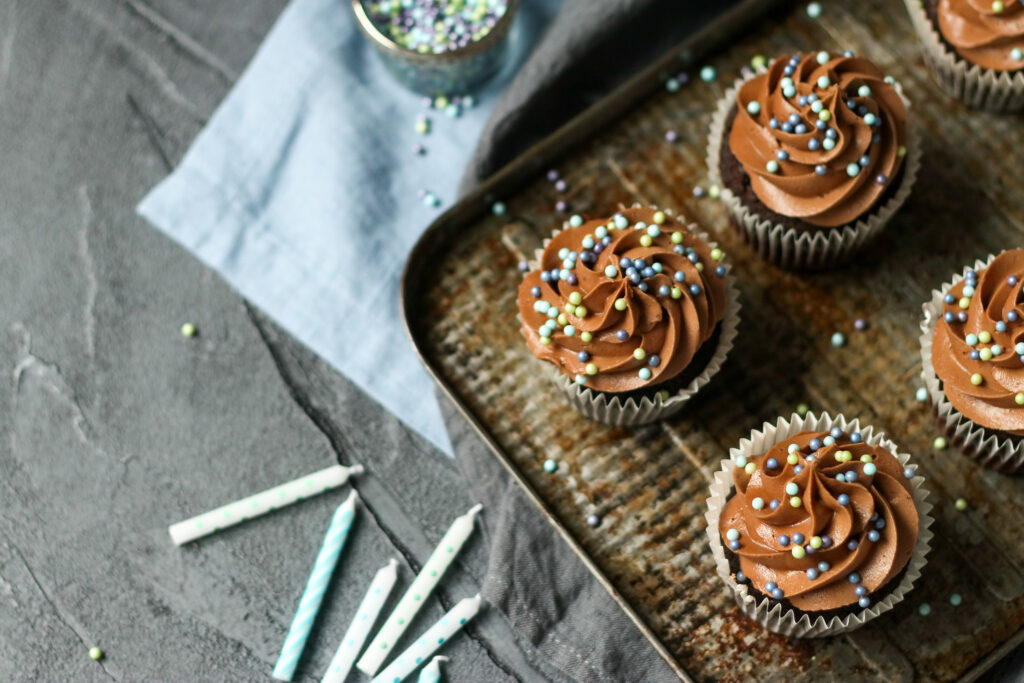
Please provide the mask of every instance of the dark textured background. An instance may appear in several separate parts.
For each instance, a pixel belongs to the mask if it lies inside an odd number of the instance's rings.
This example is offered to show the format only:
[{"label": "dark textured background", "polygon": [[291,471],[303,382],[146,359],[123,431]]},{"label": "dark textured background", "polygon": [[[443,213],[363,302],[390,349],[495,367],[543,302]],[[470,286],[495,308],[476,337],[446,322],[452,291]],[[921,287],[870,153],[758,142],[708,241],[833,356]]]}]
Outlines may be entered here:
[{"label": "dark textured background", "polygon": [[[165,527],[184,517],[328,465],[336,459],[363,462],[370,471],[357,485],[369,505],[359,517],[297,680],[311,680],[324,670],[373,572],[394,555],[407,583],[412,562],[425,559],[452,519],[472,504],[452,462],[442,457],[239,298],[213,273],[134,214],[134,205],[178,160],[253,54],[285,0],[0,0],[0,680],[123,680],[267,679],[333,509],[345,497],[343,489],[179,549],[171,544]],[[451,680],[495,681],[537,678],[501,618],[491,611],[447,648]],[[484,534],[476,534],[439,593],[444,606],[478,590],[486,567]],[[431,623],[443,610],[435,598],[412,629]],[[200,336],[187,340],[178,332],[184,321],[196,323]],[[87,658],[92,644],[108,653],[102,664]]]}]

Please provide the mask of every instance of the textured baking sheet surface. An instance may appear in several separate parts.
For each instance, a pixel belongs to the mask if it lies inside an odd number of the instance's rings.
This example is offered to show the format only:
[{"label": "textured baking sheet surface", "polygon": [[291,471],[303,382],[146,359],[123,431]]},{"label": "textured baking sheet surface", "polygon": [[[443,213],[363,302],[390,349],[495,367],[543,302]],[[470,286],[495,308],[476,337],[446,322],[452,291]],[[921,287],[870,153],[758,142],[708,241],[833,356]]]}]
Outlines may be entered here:
[{"label": "textured baking sheet surface", "polygon": [[[931,442],[939,433],[930,406],[915,402],[914,390],[921,385],[917,333],[922,304],[936,286],[973,259],[1021,244],[1024,209],[1020,119],[970,111],[945,97],[929,79],[902,3],[888,0],[824,3],[821,17],[812,21],[801,5],[761,26],[709,61],[720,73],[716,83],[702,83],[696,76],[676,94],[661,90],[556,165],[570,188],[560,195],[540,172],[534,183],[504,199],[509,211],[501,218],[482,213],[431,256],[415,302],[412,330],[427,360],[690,675],[699,680],[819,678],[830,675],[935,680],[971,677],[1024,627],[1024,526],[1022,480],[982,469],[953,449],[934,451]],[[922,580],[899,607],[851,635],[815,641],[786,641],[742,617],[714,572],[703,520],[709,477],[733,444],[763,422],[792,412],[800,402],[876,426],[917,459],[932,491],[936,539]],[[560,198],[582,213],[609,215],[621,204],[640,202],[673,209],[697,220],[724,248],[742,289],[743,307],[739,336],[726,367],[678,418],[639,429],[610,428],[579,417],[523,343],[516,317],[517,260],[532,253],[562,218],[552,208]],[[855,50],[901,81],[913,104],[911,117],[923,133],[923,165],[914,194],[880,238],[848,266],[816,274],[788,274],[758,259],[732,230],[718,201],[693,198],[693,187],[706,184],[704,161],[707,126],[716,101],[753,56],[817,50]],[[837,350],[829,344],[833,331],[845,332],[849,344]],[[602,518],[599,528],[588,528],[584,518],[593,512]],[[546,457],[560,463],[554,475],[541,468]],[[869,330],[854,331],[853,320],[868,319]],[[953,500],[966,497],[969,509],[956,512]],[[963,595],[963,605],[950,606],[951,593]],[[677,143],[664,141],[668,130],[678,133]],[[932,606],[928,617],[918,614],[923,602]]]}]

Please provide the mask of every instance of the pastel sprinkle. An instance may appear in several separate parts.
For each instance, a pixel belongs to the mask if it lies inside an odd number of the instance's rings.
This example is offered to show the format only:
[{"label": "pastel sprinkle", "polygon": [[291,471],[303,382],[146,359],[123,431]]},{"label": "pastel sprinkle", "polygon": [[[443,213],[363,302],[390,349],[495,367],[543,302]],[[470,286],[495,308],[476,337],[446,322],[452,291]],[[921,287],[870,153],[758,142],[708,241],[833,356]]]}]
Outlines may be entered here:
[{"label": "pastel sprinkle", "polygon": [[915,396],[916,400],[922,403],[927,402],[928,398],[928,393],[926,387],[919,387],[916,391]]},{"label": "pastel sprinkle", "polygon": [[955,509],[959,511],[965,511],[968,506],[966,499],[961,497],[956,499],[954,503]]},{"label": "pastel sprinkle", "polygon": [[929,603],[923,603],[919,606],[918,611],[920,615],[925,617],[931,615],[931,607]]},{"label": "pastel sprinkle", "polygon": [[180,331],[182,335],[189,338],[194,337],[196,333],[196,327],[191,322],[187,322],[181,325]]},{"label": "pastel sprinkle", "polygon": [[804,417],[809,411],[809,406],[805,403],[801,403],[796,406],[796,411],[799,416]]},{"label": "pastel sprinkle", "polygon": [[942,436],[939,436],[934,439],[933,444],[934,450],[943,450],[948,446],[946,438]]},{"label": "pastel sprinkle", "polygon": [[838,348],[844,346],[846,342],[846,336],[840,332],[834,332],[830,339],[831,346]]},{"label": "pastel sprinkle", "polygon": [[821,4],[817,2],[810,2],[806,8],[806,12],[809,17],[813,19],[820,17],[822,10]]},{"label": "pastel sprinkle", "polygon": [[558,468],[558,464],[552,459],[547,459],[543,464],[543,468],[546,472],[551,473],[555,472]]},{"label": "pastel sprinkle", "polygon": [[704,66],[700,71],[700,77],[702,81],[707,82],[711,82],[715,80],[717,76],[717,72],[715,68],[711,66]]},{"label": "pastel sprinkle", "polygon": [[955,607],[962,604],[962,596],[958,593],[952,593],[949,599],[950,604]]},{"label": "pastel sprinkle", "polygon": [[104,657],[104,653],[101,648],[93,646],[89,649],[88,653],[90,658],[95,661],[99,661]]}]

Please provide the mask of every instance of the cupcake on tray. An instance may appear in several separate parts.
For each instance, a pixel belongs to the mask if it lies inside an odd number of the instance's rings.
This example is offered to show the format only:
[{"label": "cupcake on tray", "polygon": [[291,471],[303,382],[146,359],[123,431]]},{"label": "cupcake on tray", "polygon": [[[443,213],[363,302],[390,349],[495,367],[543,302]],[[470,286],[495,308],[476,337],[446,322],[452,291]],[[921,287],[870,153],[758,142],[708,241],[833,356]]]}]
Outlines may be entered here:
[{"label": "cupcake on tray", "polygon": [[907,104],[898,86],[867,59],[825,51],[779,57],[767,69],[742,80],[726,93],[712,120],[707,160],[711,180],[721,186],[721,197],[738,229],[761,256],[781,266],[795,268],[823,268],[847,259],[885,226],[909,195],[919,169],[919,151],[908,123]]},{"label": "cupcake on tray", "polygon": [[523,332],[532,354],[553,365],[556,379],[582,415],[614,425],[644,424],[680,411],[686,401],[720,369],[735,337],[738,320],[738,293],[730,278],[722,251],[683,219],[657,209],[636,207],[622,210],[610,218],[586,219],[576,214],[548,240],[518,290],[518,309]]},{"label": "cupcake on tray", "polygon": [[739,443],[714,477],[707,509],[708,532],[719,576],[728,584],[744,613],[774,632],[797,637],[818,637],[848,632],[889,610],[902,599],[920,575],[931,540],[928,494],[907,455],[898,453],[894,444],[883,436],[844,418],[810,414],[768,424]]},{"label": "cupcake on tray", "polygon": [[1018,112],[1024,110],[1024,5],[1021,0],[904,0],[915,30],[922,42],[925,61],[938,84],[950,94],[970,106],[1000,112]]},{"label": "cupcake on tray", "polygon": [[932,293],[931,299],[925,304],[921,338],[923,378],[939,419],[952,441],[965,453],[987,466],[1007,472],[1019,472],[1024,464],[1024,294],[1024,249],[1014,249],[976,263]]}]

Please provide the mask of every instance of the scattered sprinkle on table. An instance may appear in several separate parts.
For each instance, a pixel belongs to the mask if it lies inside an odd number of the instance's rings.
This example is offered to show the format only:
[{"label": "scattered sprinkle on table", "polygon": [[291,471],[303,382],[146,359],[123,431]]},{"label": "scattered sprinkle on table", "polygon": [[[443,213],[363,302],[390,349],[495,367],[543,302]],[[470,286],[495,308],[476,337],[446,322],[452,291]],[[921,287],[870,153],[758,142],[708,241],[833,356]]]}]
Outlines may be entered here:
[{"label": "scattered sprinkle on table", "polygon": [[599,526],[601,521],[599,517],[595,514],[589,514],[586,518],[586,523],[591,527],[595,527]]},{"label": "scattered sprinkle on table", "polygon": [[962,596],[958,593],[952,593],[949,599],[950,604],[955,607],[961,605],[962,601]]},{"label": "scattered sprinkle on table", "polygon": [[679,92],[681,86],[680,82],[676,78],[672,77],[667,79],[665,83],[666,90],[671,93]]},{"label": "scattered sprinkle on table", "polygon": [[714,81],[717,76],[717,72],[715,68],[709,65],[703,67],[700,71],[700,77],[702,81],[710,83]]},{"label": "scattered sprinkle on table", "polygon": [[502,202],[498,201],[493,203],[492,207],[492,213],[496,216],[503,216],[506,212],[506,205]]},{"label": "scattered sprinkle on table", "polygon": [[965,511],[968,505],[966,499],[962,498],[957,498],[954,503],[955,509],[959,511]]},{"label": "scattered sprinkle on table", "polygon": [[426,150],[423,145],[417,143],[417,144],[413,145],[412,150],[413,154],[420,156],[425,154]]},{"label": "scattered sprinkle on table", "polygon": [[839,348],[844,346],[846,342],[846,338],[844,334],[840,332],[835,332],[831,337],[830,342],[833,347]]},{"label": "scattered sprinkle on table", "polygon": [[810,408],[807,403],[801,403],[796,407],[796,411],[799,416],[804,417],[808,412]]},{"label": "scattered sprinkle on table", "polygon": [[194,337],[196,334],[196,329],[193,323],[187,322],[181,325],[181,334],[186,337]]},{"label": "scattered sprinkle on table", "polygon": [[718,185],[711,184],[708,189],[708,196],[714,199],[719,198],[720,194],[720,189]]},{"label": "scattered sprinkle on table", "polygon": [[98,647],[93,647],[89,648],[88,654],[91,659],[97,661],[101,660],[104,656],[104,652]]},{"label": "scattered sprinkle on table", "polygon": [[867,330],[869,324],[866,319],[861,318],[857,318],[854,322],[854,328],[859,331]]},{"label": "scattered sprinkle on table", "polygon": [[558,180],[559,176],[559,172],[555,169],[552,169],[547,172],[547,178],[550,182],[554,182]]},{"label": "scattered sprinkle on table", "polygon": [[931,607],[929,603],[923,603],[919,606],[918,611],[920,615],[926,617],[931,614]]},{"label": "scattered sprinkle on table", "polygon": [[570,208],[568,204],[562,200],[556,201],[555,207],[556,211],[561,212],[567,212]]},{"label": "scattered sprinkle on table", "polygon": [[424,205],[431,208],[435,208],[440,206],[441,202],[440,198],[432,192],[427,191],[423,193],[422,200]]},{"label": "scattered sprinkle on table", "polygon": [[551,473],[555,472],[558,468],[558,464],[552,459],[548,459],[543,463],[543,467],[546,472]]},{"label": "scattered sprinkle on table", "polygon": [[822,12],[822,7],[820,3],[816,2],[810,2],[806,8],[806,12],[809,17],[813,19],[819,18]]},{"label": "scattered sprinkle on table", "polygon": [[915,396],[916,400],[922,403],[927,402],[928,398],[928,393],[926,387],[919,387],[916,391]]},{"label": "scattered sprinkle on table", "polygon": [[693,196],[697,198],[701,198],[705,196],[706,192],[704,188],[700,186],[693,187]]},{"label": "scattered sprinkle on table", "polygon": [[518,269],[523,272],[529,272],[529,263],[525,260],[520,260],[518,263]]},{"label": "scattered sprinkle on table", "polygon": [[417,118],[414,128],[415,132],[416,132],[422,135],[427,135],[430,131],[430,119],[422,115]]},{"label": "scattered sprinkle on table", "polygon": [[934,450],[944,450],[948,444],[946,438],[941,436],[934,438],[933,445]]},{"label": "scattered sprinkle on table", "polygon": [[560,179],[555,182],[554,186],[556,191],[562,193],[566,192],[568,189],[568,184],[564,179]]},{"label": "scattered sprinkle on table", "polygon": [[764,69],[767,64],[767,60],[765,56],[760,54],[754,56],[751,60],[750,64],[753,69],[757,70]]},{"label": "scattered sprinkle on table", "polygon": [[381,0],[377,2],[365,2],[364,5],[376,27],[401,46],[423,54],[451,52],[462,48],[487,36],[507,11],[507,0],[474,0],[470,3],[463,0],[418,0],[414,3],[404,0]]},{"label": "scattered sprinkle on table", "polygon": [[673,130],[670,130],[665,133],[665,140],[670,143],[674,143],[678,140],[678,136],[677,132]]}]

